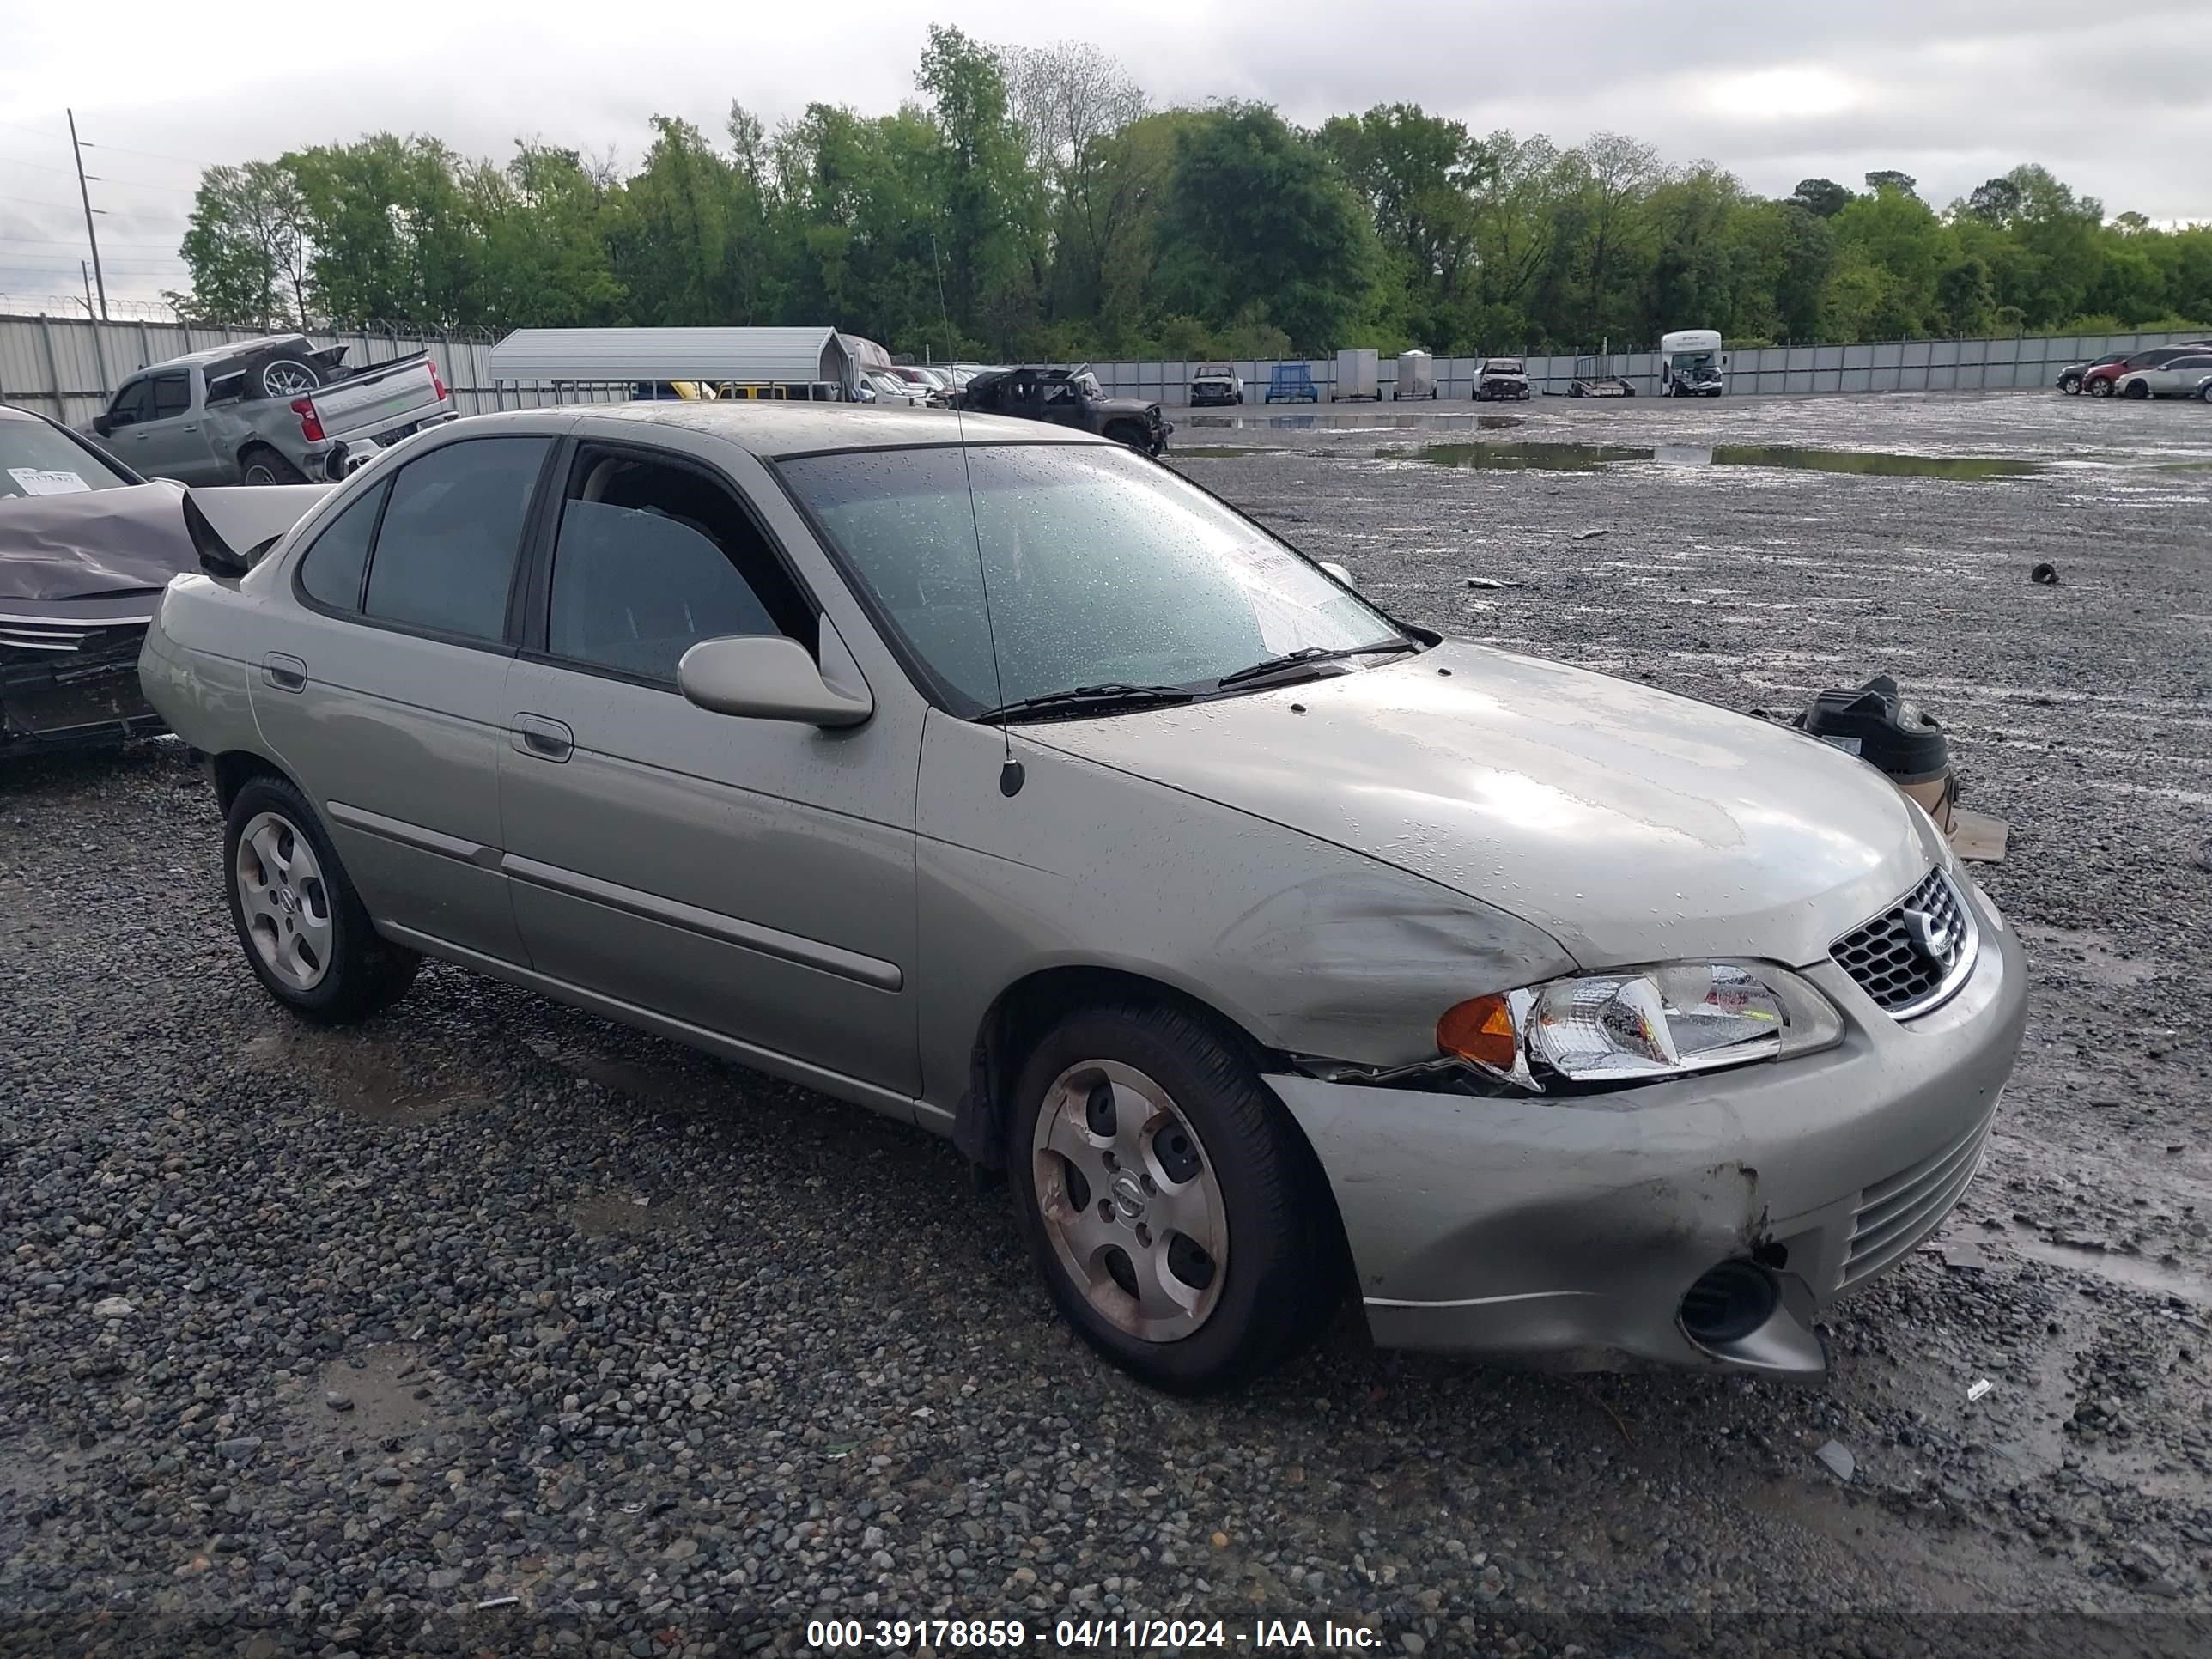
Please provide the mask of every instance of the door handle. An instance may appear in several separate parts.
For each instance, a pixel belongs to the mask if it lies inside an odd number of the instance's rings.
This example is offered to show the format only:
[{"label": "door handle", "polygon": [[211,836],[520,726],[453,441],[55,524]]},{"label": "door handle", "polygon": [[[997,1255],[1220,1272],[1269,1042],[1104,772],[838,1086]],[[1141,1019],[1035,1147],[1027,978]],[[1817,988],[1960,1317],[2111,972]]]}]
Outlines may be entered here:
[{"label": "door handle", "polygon": [[181,432],[189,433],[198,432],[198,428],[197,423],[188,423],[179,428]]},{"label": "door handle", "polygon": [[566,762],[574,752],[574,743],[572,731],[564,722],[529,714],[520,714],[515,716],[510,726],[512,745],[518,753],[554,763]]},{"label": "door handle", "polygon": [[283,653],[271,653],[264,657],[262,666],[265,683],[279,690],[293,692],[301,691],[307,682],[307,668],[304,661],[295,657]]}]

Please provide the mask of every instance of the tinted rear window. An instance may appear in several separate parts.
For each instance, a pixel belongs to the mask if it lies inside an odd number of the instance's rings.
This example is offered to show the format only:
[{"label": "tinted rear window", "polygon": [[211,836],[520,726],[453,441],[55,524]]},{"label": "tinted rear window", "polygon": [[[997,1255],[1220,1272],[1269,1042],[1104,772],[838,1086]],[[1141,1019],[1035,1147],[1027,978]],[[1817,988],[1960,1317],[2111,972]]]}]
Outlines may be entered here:
[{"label": "tinted rear window", "polygon": [[331,609],[354,611],[360,608],[362,583],[379,509],[389,486],[381,483],[349,503],[318,535],[303,556],[299,576],[301,588],[310,599]]},{"label": "tinted rear window", "polygon": [[450,444],[402,468],[396,476],[371,562],[364,611],[374,617],[473,640],[498,641],[504,636],[509,594],[528,504],[550,443],[547,438],[480,438]]}]

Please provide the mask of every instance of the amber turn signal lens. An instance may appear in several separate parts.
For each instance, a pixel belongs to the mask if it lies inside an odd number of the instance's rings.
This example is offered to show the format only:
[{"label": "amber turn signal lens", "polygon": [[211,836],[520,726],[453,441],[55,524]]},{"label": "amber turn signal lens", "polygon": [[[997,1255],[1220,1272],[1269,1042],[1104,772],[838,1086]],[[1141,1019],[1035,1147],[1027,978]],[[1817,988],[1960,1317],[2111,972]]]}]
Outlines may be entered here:
[{"label": "amber turn signal lens", "polygon": [[1449,1009],[1437,1022],[1437,1037],[1439,1048],[1499,1071],[1511,1071],[1518,1054],[1518,1040],[1505,996],[1491,994],[1465,1001]]}]

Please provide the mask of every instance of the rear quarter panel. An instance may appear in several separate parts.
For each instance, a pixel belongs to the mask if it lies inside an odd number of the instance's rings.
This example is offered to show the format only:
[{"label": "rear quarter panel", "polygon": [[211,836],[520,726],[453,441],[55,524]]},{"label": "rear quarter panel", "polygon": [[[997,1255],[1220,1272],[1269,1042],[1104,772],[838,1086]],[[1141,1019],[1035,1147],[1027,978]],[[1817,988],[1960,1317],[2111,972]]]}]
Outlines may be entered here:
[{"label": "rear quarter panel", "polygon": [[235,586],[190,574],[175,579],[165,592],[141,651],[139,674],[143,693],[175,732],[191,746],[210,755],[241,750],[270,757],[256,726],[248,690],[254,614],[264,603]]}]

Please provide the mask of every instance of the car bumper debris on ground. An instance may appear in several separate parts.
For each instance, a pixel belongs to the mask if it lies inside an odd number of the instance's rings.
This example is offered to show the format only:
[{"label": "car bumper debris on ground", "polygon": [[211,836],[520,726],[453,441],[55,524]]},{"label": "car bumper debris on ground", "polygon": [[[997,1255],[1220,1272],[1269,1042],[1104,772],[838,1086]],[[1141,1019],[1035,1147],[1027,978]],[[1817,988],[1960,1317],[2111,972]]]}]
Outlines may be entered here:
[{"label": "car bumper debris on ground", "polygon": [[[1967,800],[2011,822],[2007,861],[1970,869],[1996,904],[1975,983],[1926,1019],[2002,1047],[2030,968],[2022,1054],[1993,1122],[1972,1082],[1937,1100],[1913,1083],[1914,1025],[1802,1061],[1918,1121],[1906,1161],[1876,1170],[1806,1125],[1780,1125],[1749,1073],[1730,1082],[1738,1155],[1698,1161],[1717,1125],[1650,1095],[1602,1138],[1565,1114],[1528,1133],[1592,1135],[1588,1165],[1455,1228],[1437,1148],[1451,1115],[1500,1103],[1279,1081],[1317,1143],[1333,1112],[1386,1112],[1403,1139],[1330,1174],[1376,1185],[1368,1319],[1482,1322],[1540,1360],[1585,1345],[1679,1360],[1682,1294],[1720,1256],[1780,1246],[1829,1366],[1807,1386],[1705,1370],[1575,1377],[1375,1350],[1353,1312],[1313,1354],[1239,1397],[1194,1406],[1156,1396],[1098,1361],[1053,1314],[1001,1194],[975,1194],[941,1141],[436,963],[399,1011],[351,1032],[317,1032],[278,1018],[240,960],[220,909],[218,828],[201,775],[173,742],[0,769],[0,1651],[798,1653],[819,1619],[1021,1618],[1040,1652],[1058,1619],[1223,1618],[1229,1647],[1260,1618],[1358,1625],[1393,1652],[1627,1651],[1630,1636],[1714,1653],[1817,1648],[1823,1631],[1868,1650],[2189,1652],[2212,1613],[2212,1160],[2201,1130],[2212,1076],[2212,1016],[2193,995],[2208,936],[2205,480],[2212,431],[2178,435],[2168,410],[2026,397],[1562,404],[1514,437],[1713,450],[1715,463],[1498,470],[1433,465],[1402,432],[1231,430],[1265,448],[1179,462],[1413,621],[1743,708],[1800,706],[1817,690],[1889,671],[1944,719]],[[1717,462],[1730,442],[2022,461],[2042,471],[1917,477]],[[1976,1155],[1981,1170],[1928,1242],[1839,1297],[1870,1201],[1902,1238]],[[1441,1311],[1468,1250],[1522,1255],[1534,1300],[1524,1312]],[[1613,1192],[1664,1182],[1678,1227],[1632,1241],[1607,1236]],[[1633,1243],[1641,1282],[1540,1274]],[[1522,580],[1512,592],[1468,588],[1471,568]],[[2021,579],[2057,556],[2063,587]]]}]

